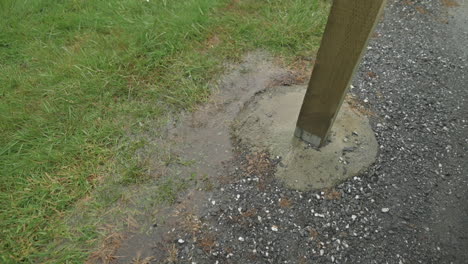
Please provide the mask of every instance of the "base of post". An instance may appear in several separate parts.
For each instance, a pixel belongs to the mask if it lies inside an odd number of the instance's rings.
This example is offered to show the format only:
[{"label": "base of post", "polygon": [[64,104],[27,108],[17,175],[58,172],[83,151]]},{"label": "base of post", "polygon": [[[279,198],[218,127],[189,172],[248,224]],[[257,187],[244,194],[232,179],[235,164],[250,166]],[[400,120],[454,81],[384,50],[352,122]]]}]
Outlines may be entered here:
[{"label": "base of post", "polygon": [[378,145],[371,127],[366,116],[361,115],[352,109],[348,104],[344,102],[337,116],[333,127],[329,134],[329,139],[322,140],[326,144],[318,149],[309,145],[306,141],[315,146],[319,145],[321,140],[318,136],[303,132],[301,128],[297,128],[296,117],[299,113],[305,92],[306,86],[282,86],[267,89],[264,93],[258,94],[249,101],[240,112],[232,126],[235,138],[245,146],[249,147],[252,152],[268,151],[271,156],[281,159],[281,166],[278,166],[275,176],[285,183],[287,187],[304,190],[329,188],[346,179],[357,175],[375,162]]},{"label": "base of post", "polygon": [[308,143],[313,147],[317,148],[321,147],[322,140],[321,138],[306,131],[299,127],[296,127],[294,134],[295,137],[299,138]]}]

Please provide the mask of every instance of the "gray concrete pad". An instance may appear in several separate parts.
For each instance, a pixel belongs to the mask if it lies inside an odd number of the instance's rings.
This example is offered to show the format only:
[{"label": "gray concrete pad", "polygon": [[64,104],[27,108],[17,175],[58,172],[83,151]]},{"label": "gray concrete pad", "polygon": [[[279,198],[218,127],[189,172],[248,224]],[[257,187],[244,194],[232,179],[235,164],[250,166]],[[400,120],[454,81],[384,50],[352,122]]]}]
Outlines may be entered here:
[{"label": "gray concrete pad", "polygon": [[343,104],[332,129],[328,143],[320,149],[316,149],[294,136],[296,121],[305,92],[306,86],[283,86],[269,89],[252,99],[239,114],[234,126],[234,134],[241,142],[259,150],[268,150],[272,155],[281,157],[282,161],[276,173],[276,177],[282,180],[289,187],[302,190],[327,188],[333,186],[341,181],[358,174],[369,166],[375,161],[378,145],[367,118],[353,110],[347,103]]}]

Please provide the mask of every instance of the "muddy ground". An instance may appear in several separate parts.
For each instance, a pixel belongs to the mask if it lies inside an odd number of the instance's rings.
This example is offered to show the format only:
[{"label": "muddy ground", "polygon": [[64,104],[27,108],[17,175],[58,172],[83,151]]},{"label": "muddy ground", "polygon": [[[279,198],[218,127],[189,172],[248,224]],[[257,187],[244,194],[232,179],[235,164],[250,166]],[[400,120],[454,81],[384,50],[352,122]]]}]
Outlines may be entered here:
[{"label": "muddy ground", "polygon": [[299,81],[294,73],[280,68],[265,53],[252,53],[240,66],[232,68],[219,85],[220,89],[212,103],[170,129],[170,138],[179,142],[181,154],[199,162],[197,174],[206,174],[213,184],[210,189],[194,188],[183,194],[174,206],[162,212],[168,216],[146,233],[129,236],[117,253],[116,263],[213,263],[468,263],[468,161],[466,156],[468,145],[468,17],[468,2],[433,1],[389,1],[384,18],[375,33],[350,91],[350,103],[369,117],[379,145],[378,160],[363,173],[330,189],[310,191],[297,191],[286,188],[271,176],[281,164],[281,157],[272,157],[266,152],[252,150],[230,138],[229,128],[237,113],[258,92],[273,86],[294,84]]}]

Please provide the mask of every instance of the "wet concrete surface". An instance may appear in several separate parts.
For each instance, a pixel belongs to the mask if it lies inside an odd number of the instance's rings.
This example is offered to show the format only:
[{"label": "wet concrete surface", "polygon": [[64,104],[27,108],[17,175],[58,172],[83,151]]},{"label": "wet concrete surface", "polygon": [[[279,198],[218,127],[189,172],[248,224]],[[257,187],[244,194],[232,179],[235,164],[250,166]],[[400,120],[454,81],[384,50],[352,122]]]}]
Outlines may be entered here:
[{"label": "wet concrete surface", "polygon": [[314,148],[307,143],[294,136],[294,131],[302,102],[306,91],[306,85],[300,86],[279,86],[268,89],[252,98],[240,112],[233,125],[233,133],[240,144],[248,146],[251,151],[267,151],[274,157],[281,160],[275,174],[288,187],[301,190],[329,188],[344,180],[357,175],[369,167],[375,160],[378,148],[374,133],[366,116],[353,109],[348,103],[344,103],[339,112],[327,144],[319,149]]}]

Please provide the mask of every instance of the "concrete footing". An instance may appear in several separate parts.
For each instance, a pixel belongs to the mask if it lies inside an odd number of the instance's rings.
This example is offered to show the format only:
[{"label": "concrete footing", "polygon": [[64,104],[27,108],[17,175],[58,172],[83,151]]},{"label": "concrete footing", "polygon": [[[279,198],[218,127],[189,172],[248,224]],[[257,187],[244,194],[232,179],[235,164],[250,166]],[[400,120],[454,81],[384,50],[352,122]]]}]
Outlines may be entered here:
[{"label": "concrete footing", "polygon": [[286,86],[272,88],[257,96],[246,105],[239,115],[234,126],[234,132],[240,141],[258,150],[267,150],[273,155],[282,159],[275,176],[282,180],[289,187],[302,190],[328,188],[348,178],[356,175],[374,162],[377,154],[378,145],[367,118],[353,110],[348,104],[344,103],[337,117],[329,138],[329,142],[319,149],[314,148],[310,145],[295,137],[296,121],[305,92],[306,86]]}]

